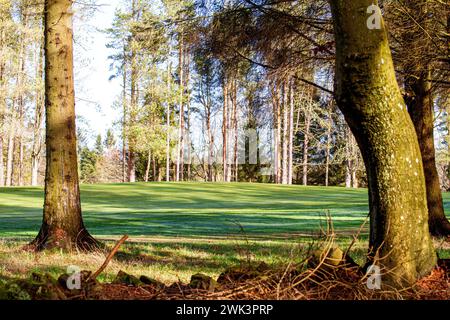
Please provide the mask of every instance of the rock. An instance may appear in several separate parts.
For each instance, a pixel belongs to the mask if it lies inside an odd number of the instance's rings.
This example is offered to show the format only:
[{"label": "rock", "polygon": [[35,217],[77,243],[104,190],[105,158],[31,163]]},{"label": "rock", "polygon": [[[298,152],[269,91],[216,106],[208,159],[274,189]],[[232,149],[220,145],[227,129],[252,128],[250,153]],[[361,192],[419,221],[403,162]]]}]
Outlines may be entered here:
[{"label": "rock", "polygon": [[318,269],[318,275],[322,277],[332,274],[336,274],[336,272],[355,272],[357,273],[362,272],[360,266],[354,262],[352,258],[344,253],[339,247],[333,247],[328,250],[328,253],[325,249],[323,250],[318,250],[314,252],[311,257],[308,261],[308,267],[311,269]]},{"label": "rock", "polygon": [[198,274],[193,275],[190,282],[189,287],[197,289],[212,291],[217,287],[217,283],[215,280],[208,276],[203,274],[198,273]]},{"label": "rock", "polygon": [[320,264],[322,263],[322,266],[335,267],[339,266],[345,261],[344,257],[344,253],[339,247],[335,247],[328,250],[318,250],[314,251],[311,257],[308,262],[308,267],[312,268],[316,268]]},{"label": "rock", "polygon": [[148,277],[144,275],[143,275],[138,279],[144,284],[153,286],[157,288],[164,288],[165,286],[165,284],[154,279]]},{"label": "rock", "polygon": [[[78,290],[85,289],[89,289],[89,288],[98,284],[98,281],[94,279],[90,280],[89,279],[92,273],[91,271],[82,270],[81,272],[80,270],[80,289]],[[75,291],[79,291],[76,289],[69,289],[68,286],[68,280],[72,276],[66,273],[60,276],[57,281],[59,286],[65,290]]]},{"label": "rock", "polygon": [[136,277],[132,275],[126,273],[122,271],[119,271],[114,281],[112,282],[115,284],[122,284],[132,286],[138,286],[142,285],[142,282]]},{"label": "rock", "polygon": [[265,275],[269,270],[270,272],[270,268],[266,263],[262,262],[257,265],[235,266],[229,268],[224,271],[219,277],[217,281],[219,284],[240,282],[265,276]]}]

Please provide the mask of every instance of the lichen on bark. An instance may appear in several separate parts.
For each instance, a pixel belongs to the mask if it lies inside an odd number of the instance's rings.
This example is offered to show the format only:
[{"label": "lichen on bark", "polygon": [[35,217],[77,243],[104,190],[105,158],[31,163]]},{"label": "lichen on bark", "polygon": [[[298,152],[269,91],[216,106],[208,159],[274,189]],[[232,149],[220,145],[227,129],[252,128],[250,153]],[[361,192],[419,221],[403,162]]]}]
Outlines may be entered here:
[{"label": "lichen on bark", "polygon": [[396,79],[385,26],[382,20],[381,29],[370,30],[367,26],[367,8],[373,4],[373,0],[331,0],[336,42],[336,99],[357,141],[363,156],[368,176],[370,215],[370,255],[369,264],[378,264],[388,272],[382,276],[384,283],[399,287],[409,286],[431,271],[436,263],[436,257],[428,230],[426,193],[421,155],[416,135]]}]

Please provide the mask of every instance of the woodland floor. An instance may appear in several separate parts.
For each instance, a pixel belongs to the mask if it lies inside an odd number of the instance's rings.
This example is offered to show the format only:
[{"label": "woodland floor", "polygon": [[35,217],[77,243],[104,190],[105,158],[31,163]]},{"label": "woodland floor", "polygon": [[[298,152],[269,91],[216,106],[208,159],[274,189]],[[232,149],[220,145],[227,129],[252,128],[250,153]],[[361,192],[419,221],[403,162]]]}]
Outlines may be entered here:
[{"label": "woodland floor", "polygon": [[[332,187],[328,188],[292,186],[279,186],[266,184],[148,183],[132,184],[82,185],[82,199],[85,222],[91,233],[110,247],[124,233],[131,237],[121,248],[119,252],[98,279],[102,284],[113,281],[120,269],[138,277],[144,275],[161,282],[169,288],[163,293],[156,293],[149,288],[114,285],[104,286],[104,298],[120,299],[128,298],[164,298],[173,291],[180,295],[179,285],[171,289],[172,283],[189,284],[192,275],[201,273],[216,279],[226,269],[232,266],[257,265],[264,261],[272,270],[284,270],[287,264],[301,264],[307,257],[308,250],[319,241],[320,229],[326,227],[326,214],[332,217],[336,235],[335,243],[345,250],[367,218],[367,191]],[[103,262],[108,252],[68,254],[60,252],[31,253],[21,250],[22,246],[33,238],[40,226],[43,194],[42,188],[11,188],[0,190],[0,280],[23,279],[29,278],[33,272],[49,274],[55,278],[66,272],[68,266],[75,265],[84,270],[96,271]],[[362,228],[357,241],[352,247],[350,255],[359,264],[363,263],[367,249],[367,228]],[[448,243],[435,242],[441,259],[450,258],[450,247]],[[434,272],[432,282],[444,287],[448,280],[443,270]],[[445,208],[450,211],[450,194],[444,194]],[[200,297],[215,298],[207,293],[195,294]],[[187,296],[193,291],[186,287]],[[431,286],[426,281],[425,288]]]}]

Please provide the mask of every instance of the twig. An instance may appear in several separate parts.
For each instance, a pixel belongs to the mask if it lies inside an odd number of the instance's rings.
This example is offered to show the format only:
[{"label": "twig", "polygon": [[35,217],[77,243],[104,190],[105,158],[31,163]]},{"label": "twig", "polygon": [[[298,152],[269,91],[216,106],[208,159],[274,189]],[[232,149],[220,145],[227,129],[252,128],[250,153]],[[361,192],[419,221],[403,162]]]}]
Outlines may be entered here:
[{"label": "twig", "polygon": [[117,243],[109,254],[100,268],[93,274],[87,279],[89,280],[95,280],[104,270],[117,252],[120,246],[128,239],[128,235],[124,235]]}]

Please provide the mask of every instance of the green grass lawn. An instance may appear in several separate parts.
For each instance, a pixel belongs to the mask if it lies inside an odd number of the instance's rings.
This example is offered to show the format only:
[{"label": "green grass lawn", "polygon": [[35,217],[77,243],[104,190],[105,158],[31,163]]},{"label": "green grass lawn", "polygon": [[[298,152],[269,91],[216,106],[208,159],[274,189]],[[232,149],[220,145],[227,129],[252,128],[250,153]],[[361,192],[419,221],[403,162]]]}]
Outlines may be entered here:
[{"label": "green grass lawn", "polygon": [[[329,188],[240,183],[225,184],[215,183],[137,183],[133,184],[88,185],[81,186],[83,214],[86,226],[92,234],[108,243],[124,234],[130,235],[130,239],[122,248],[122,252],[110,265],[102,277],[109,280],[121,269],[137,274],[145,274],[168,283],[180,279],[186,282],[193,273],[201,272],[215,276],[228,266],[248,261],[264,261],[270,264],[280,264],[290,259],[302,259],[306,249],[325,224],[325,213],[331,214],[340,245],[347,245],[366,219],[368,213],[367,191],[333,187]],[[77,265],[94,271],[102,262],[106,253],[71,255],[56,252],[35,254],[21,252],[20,247],[35,236],[40,226],[42,216],[43,188],[2,188],[0,194],[0,277],[23,277],[34,271],[47,271],[56,274],[64,272],[68,265]],[[353,257],[362,262],[367,248],[367,229],[364,229],[361,238],[352,251]],[[444,194],[447,212],[450,204],[450,195]],[[440,250],[447,257],[449,252]]]},{"label": "green grass lawn", "polygon": [[[342,231],[358,228],[364,221],[368,212],[367,203],[367,191],[363,189],[328,188],[239,183],[234,184],[182,183],[139,183],[135,184],[85,185],[81,187],[84,220],[89,230],[97,236],[106,236],[126,234],[133,236],[144,236],[221,237],[241,233],[240,225],[248,236],[264,236],[271,237],[286,234],[306,234],[318,231],[324,214],[328,212],[332,215],[336,229]],[[0,190],[0,237],[32,236],[36,234],[41,222],[43,199],[43,192],[41,188],[12,188]]]}]

